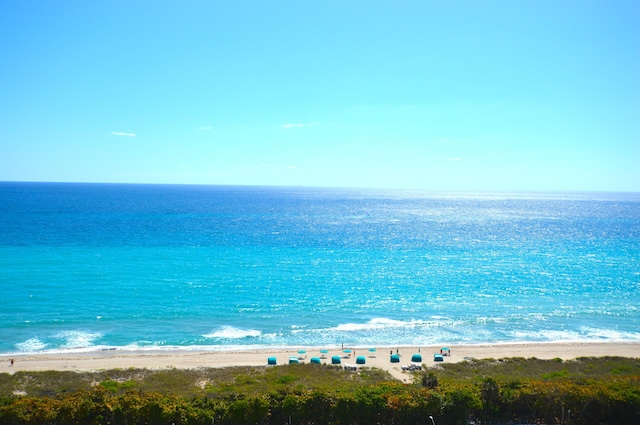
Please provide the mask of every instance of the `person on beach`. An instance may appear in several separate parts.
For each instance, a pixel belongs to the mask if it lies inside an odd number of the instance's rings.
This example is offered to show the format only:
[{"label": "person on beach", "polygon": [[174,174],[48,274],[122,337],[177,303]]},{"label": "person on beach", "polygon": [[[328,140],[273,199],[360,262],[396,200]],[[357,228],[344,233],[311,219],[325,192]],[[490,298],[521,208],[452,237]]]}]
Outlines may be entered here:
[{"label": "person on beach", "polygon": [[14,364],[14,359],[12,359],[14,358],[10,359],[10,366],[11,368]]}]

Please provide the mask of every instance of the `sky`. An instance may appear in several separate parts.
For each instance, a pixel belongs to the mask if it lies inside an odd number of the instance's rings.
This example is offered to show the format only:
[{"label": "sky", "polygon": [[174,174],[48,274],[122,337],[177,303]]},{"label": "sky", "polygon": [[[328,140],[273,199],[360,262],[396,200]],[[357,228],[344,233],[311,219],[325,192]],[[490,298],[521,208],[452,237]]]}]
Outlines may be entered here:
[{"label": "sky", "polygon": [[285,1],[146,0],[75,1],[0,1],[0,181],[29,181],[357,187],[433,190],[489,191],[640,191],[640,2],[610,0],[346,1]]}]

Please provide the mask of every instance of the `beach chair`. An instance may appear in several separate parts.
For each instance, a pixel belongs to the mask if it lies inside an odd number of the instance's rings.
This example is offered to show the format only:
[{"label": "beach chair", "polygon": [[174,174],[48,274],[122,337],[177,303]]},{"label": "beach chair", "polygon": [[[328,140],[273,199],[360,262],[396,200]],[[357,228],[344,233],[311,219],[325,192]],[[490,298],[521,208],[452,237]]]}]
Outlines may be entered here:
[{"label": "beach chair", "polygon": [[402,365],[401,368],[403,371],[407,371],[414,372],[412,371],[422,370],[422,365],[414,363],[410,364],[412,365]]}]

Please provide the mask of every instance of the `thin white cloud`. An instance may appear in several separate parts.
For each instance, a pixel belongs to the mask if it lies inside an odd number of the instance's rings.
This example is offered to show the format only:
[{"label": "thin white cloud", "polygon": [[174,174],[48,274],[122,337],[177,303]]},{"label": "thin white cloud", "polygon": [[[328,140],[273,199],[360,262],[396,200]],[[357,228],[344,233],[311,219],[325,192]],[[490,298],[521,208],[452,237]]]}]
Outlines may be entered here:
[{"label": "thin white cloud", "polygon": [[124,137],[135,137],[136,135],[135,133],[121,132],[111,132],[112,135]]},{"label": "thin white cloud", "polygon": [[306,125],[299,123],[288,123],[290,124],[285,124],[280,127],[282,128],[296,128],[303,127]]}]

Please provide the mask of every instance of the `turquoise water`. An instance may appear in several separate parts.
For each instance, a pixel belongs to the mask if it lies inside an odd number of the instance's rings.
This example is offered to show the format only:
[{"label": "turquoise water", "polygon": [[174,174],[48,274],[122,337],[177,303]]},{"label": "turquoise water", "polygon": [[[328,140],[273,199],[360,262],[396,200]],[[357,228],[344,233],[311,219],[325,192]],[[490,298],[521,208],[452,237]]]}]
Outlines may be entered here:
[{"label": "turquoise water", "polygon": [[0,184],[0,353],[118,349],[226,349],[285,346],[379,346],[546,341],[640,341],[640,194],[583,193],[579,194],[433,193],[293,188],[11,183]]}]

